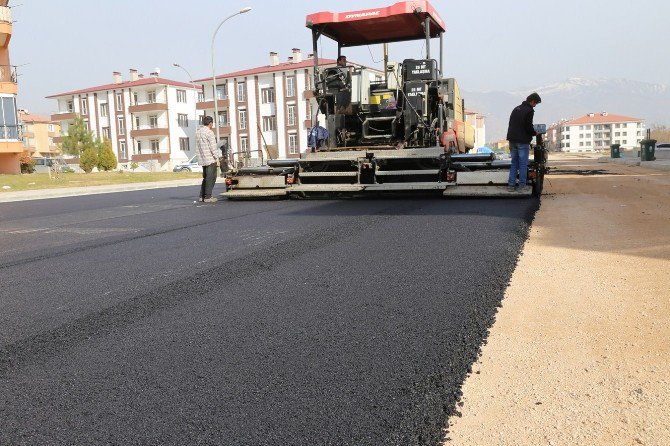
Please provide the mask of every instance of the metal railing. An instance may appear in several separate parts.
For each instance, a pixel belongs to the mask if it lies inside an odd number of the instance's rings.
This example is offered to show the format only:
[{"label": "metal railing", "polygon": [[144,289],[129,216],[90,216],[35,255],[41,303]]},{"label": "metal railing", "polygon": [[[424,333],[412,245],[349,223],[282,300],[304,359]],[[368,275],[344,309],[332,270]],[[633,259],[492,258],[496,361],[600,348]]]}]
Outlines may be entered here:
[{"label": "metal railing", "polygon": [[0,82],[8,82],[17,83],[17,77],[16,66],[10,65],[0,65]]},{"label": "metal railing", "polygon": [[17,125],[0,125],[0,140],[21,140],[21,127]]}]

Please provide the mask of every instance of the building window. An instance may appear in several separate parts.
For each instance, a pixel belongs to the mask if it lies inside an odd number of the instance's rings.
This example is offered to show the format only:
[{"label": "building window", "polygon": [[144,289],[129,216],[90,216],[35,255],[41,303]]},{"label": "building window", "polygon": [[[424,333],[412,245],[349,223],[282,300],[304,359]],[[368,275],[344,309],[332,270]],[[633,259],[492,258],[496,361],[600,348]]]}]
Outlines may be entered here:
[{"label": "building window", "polygon": [[287,125],[292,126],[296,124],[295,105],[288,105],[287,108]]},{"label": "building window", "polygon": [[249,148],[248,141],[248,137],[246,136],[241,136],[240,139],[240,143],[241,151],[246,152],[247,152]]},{"label": "building window", "polygon": [[274,103],[275,99],[274,88],[265,88],[261,90],[262,104]]},{"label": "building window", "polygon": [[54,125],[52,124],[48,124],[48,132],[54,132]]},{"label": "building window", "polygon": [[[241,82],[237,84],[237,99],[240,103],[246,100],[246,95],[245,82]],[[242,128],[244,127],[239,127]]]},{"label": "building window", "polygon": [[83,115],[87,115],[88,113],[88,111],[87,98],[83,98],[81,101],[81,114]]},{"label": "building window", "polygon": [[198,92],[198,102],[203,102],[205,101],[205,97],[203,92]]},{"label": "building window", "polygon": [[246,129],[247,127],[247,114],[246,110],[240,110],[238,114],[239,116],[239,129]]},{"label": "building window", "polygon": [[295,76],[290,76],[286,78],[286,97],[294,97],[295,95]]},{"label": "building window", "polygon": [[186,96],[186,91],[184,90],[177,90],[177,102],[184,103],[188,102],[187,101]]},{"label": "building window", "polygon": [[229,121],[228,110],[224,110],[219,112],[219,123],[220,127],[225,127],[229,126]]},{"label": "building window", "polygon": [[118,130],[118,134],[120,135],[124,135],[125,133],[125,121],[123,117],[121,116],[117,118]]},{"label": "building window", "polygon": [[108,127],[103,127],[102,130],[102,134],[103,138],[109,139],[110,137],[110,128]]},{"label": "building window", "polygon": [[135,129],[140,129],[140,118],[139,116],[135,116]]},{"label": "building window", "polygon": [[147,103],[155,103],[156,101],[156,92],[154,91],[148,91],[147,94]]},{"label": "building window", "polygon": [[117,93],[115,94],[116,102],[116,110],[119,111],[123,111],[123,98],[122,93]]},{"label": "building window", "polygon": [[189,138],[187,137],[181,137],[179,138],[180,150],[184,151],[188,151],[189,149]]},{"label": "building window", "polygon": [[272,131],[276,130],[276,117],[274,116],[265,116],[262,118],[263,126],[263,131]]},{"label": "building window", "polygon": [[223,100],[227,99],[228,95],[227,94],[227,86],[228,85],[225,84],[221,85],[217,85],[216,90],[217,99],[219,100]]},{"label": "building window", "polygon": [[289,149],[289,154],[297,154],[299,153],[297,143],[297,134],[295,133],[291,133],[288,135]]},{"label": "building window", "polygon": [[132,95],[132,101],[133,105],[138,105],[139,103],[139,97],[138,92],[133,92]]},{"label": "building window", "polygon": [[151,140],[150,139],[151,148],[151,152],[152,154],[156,154],[160,152],[159,140],[155,139]]},{"label": "building window", "polygon": [[67,103],[67,111],[70,112],[74,112],[74,102],[72,100],[68,100]]},{"label": "building window", "polygon": [[119,141],[119,157],[122,159],[127,159],[126,146],[126,141],[122,140],[123,141]]},{"label": "building window", "polygon": [[137,149],[136,147],[137,152],[135,152],[139,155],[143,154],[142,153],[142,143],[141,141],[137,141]]},{"label": "building window", "polygon": [[622,132],[622,136],[627,136],[627,132]]},{"label": "building window", "polygon": [[149,118],[149,127],[152,128],[157,128],[158,126],[158,119],[157,115],[150,115]]},{"label": "building window", "polygon": [[188,127],[188,115],[186,114],[179,114],[177,115],[178,119],[178,125],[182,127]]},{"label": "building window", "polygon": [[107,103],[104,103],[100,104],[100,113],[101,117],[107,117],[109,113],[108,105]]}]

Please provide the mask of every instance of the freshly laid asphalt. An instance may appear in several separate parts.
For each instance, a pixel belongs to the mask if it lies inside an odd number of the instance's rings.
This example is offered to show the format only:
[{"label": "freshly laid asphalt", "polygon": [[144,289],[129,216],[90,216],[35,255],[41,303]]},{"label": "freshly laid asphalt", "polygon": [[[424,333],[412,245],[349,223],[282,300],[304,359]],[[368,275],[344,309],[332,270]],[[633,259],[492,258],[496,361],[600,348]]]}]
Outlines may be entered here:
[{"label": "freshly laid asphalt", "polygon": [[460,388],[494,319],[538,203],[530,199],[448,200],[422,197],[401,199],[193,203],[199,189],[194,186],[0,204],[0,445],[116,444],[137,445],[403,445],[439,444],[448,415],[457,411]]}]

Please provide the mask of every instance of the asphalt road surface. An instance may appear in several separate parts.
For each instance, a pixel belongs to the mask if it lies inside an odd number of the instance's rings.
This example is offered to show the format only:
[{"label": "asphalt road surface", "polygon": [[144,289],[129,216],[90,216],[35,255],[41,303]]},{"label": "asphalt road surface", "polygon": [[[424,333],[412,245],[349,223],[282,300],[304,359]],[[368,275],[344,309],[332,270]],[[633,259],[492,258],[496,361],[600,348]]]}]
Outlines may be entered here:
[{"label": "asphalt road surface", "polygon": [[0,445],[116,444],[121,445],[398,445],[439,444],[447,416],[457,411],[461,385],[492,323],[538,203],[532,199],[452,200],[425,198],[354,200],[193,203],[198,187],[177,188],[0,204]]}]

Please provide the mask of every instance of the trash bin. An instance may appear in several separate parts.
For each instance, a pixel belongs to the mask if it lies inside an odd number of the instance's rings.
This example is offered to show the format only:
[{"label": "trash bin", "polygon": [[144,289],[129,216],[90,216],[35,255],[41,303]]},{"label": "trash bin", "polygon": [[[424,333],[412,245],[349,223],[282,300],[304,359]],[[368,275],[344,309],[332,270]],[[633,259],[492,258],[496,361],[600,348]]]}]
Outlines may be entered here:
[{"label": "trash bin", "polygon": [[651,161],[655,160],[655,145],[657,141],[653,139],[644,139],[640,141],[641,147],[640,155],[641,161]]},{"label": "trash bin", "polygon": [[619,158],[621,157],[620,150],[620,144],[613,144],[610,146],[611,150],[611,158]]}]

